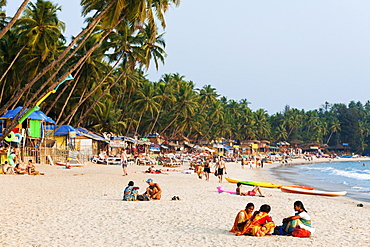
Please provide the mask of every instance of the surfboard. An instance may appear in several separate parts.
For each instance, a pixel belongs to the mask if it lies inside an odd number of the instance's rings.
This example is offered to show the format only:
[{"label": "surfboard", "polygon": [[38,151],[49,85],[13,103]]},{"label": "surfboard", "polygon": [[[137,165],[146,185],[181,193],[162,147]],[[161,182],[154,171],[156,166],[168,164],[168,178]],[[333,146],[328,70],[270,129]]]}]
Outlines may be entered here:
[{"label": "surfboard", "polygon": [[245,185],[253,186],[257,186],[271,188],[289,187],[296,188],[300,188],[308,190],[312,190],[314,189],[313,187],[305,186],[292,186],[276,184],[263,182],[259,182],[245,181],[233,179],[225,177],[226,180],[231,183],[237,183],[239,182]]},{"label": "surfboard", "polygon": [[222,187],[220,185],[218,188],[217,186],[218,193],[223,193],[236,194],[236,191],[226,190]]},{"label": "surfboard", "polygon": [[231,183],[238,183],[238,182],[245,185],[253,186],[257,186],[269,188],[279,188],[283,186],[284,185],[270,183],[266,182],[261,182],[245,181],[233,179],[226,177],[225,178],[226,180]]},{"label": "surfboard", "polygon": [[342,196],[346,194],[347,193],[346,191],[334,192],[326,191],[314,190],[316,189],[310,190],[300,188],[286,187],[282,187],[279,189],[283,192],[289,193],[306,194],[312,195],[331,196]]}]

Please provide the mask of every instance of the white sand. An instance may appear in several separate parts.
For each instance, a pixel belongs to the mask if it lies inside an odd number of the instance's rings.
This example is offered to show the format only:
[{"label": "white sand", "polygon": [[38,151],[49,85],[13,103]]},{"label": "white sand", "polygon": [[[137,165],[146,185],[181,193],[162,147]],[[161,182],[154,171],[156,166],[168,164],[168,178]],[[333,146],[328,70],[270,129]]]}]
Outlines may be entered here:
[{"label": "white sand", "polygon": [[[351,200],[345,197],[325,197],[284,193],[277,189],[263,188],[263,192],[272,197],[245,197],[217,193],[218,180],[212,173],[210,182],[198,179],[195,174],[172,173],[168,175],[153,175],[140,173],[148,167],[132,166],[128,168],[129,176],[122,176],[121,167],[90,164],[84,167],[68,170],[55,166],[38,166],[37,171],[46,172],[46,176],[10,175],[0,175],[1,191],[2,196],[1,200],[0,227],[1,231],[0,246],[370,246],[370,204]],[[253,202],[257,208],[264,203],[271,205],[272,209],[270,215],[279,226],[283,218],[293,214],[293,204],[297,199],[302,201],[312,218],[313,226],[316,230],[314,235],[306,239],[283,236],[256,237],[246,236],[237,236],[228,232],[231,228],[236,214],[249,202]],[[129,202],[121,201],[123,190],[131,179],[140,187],[140,192],[144,192],[146,178],[153,178],[163,189],[163,201]],[[228,175],[232,178],[244,178],[245,180],[284,183],[273,178],[269,173],[269,167],[274,166],[268,164],[262,169],[241,169],[240,164],[228,162]],[[225,181],[222,185],[225,189],[234,190],[236,186]],[[175,195],[179,195],[182,201],[169,201]],[[362,203],[364,207],[357,207],[357,203]],[[243,190],[251,188],[244,185]]]}]

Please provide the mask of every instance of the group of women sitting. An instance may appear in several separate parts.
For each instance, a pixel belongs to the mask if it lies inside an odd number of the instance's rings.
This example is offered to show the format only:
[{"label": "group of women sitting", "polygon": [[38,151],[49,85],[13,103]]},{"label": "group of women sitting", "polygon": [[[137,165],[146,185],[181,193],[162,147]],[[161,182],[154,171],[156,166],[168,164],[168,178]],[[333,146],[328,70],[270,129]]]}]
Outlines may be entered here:
[{"label": "group of women sitting", "polygon": [[283,225],[277,227],[268,213],[272,210],[270,206],[266,204],[262,205],[258,211],[254,212],[254,203],[248,203],[245,209],[240,211],[236,217],[232,229],[229,231],[234,233],[238,236],[243,235],[262,236],[269,235],[292,235],[293,231],[298,228],[303,229],[311,234],[314,230],[311,226],[311,220],[302,202],[297,200],[294,204],[295,215],[283,219]]}]

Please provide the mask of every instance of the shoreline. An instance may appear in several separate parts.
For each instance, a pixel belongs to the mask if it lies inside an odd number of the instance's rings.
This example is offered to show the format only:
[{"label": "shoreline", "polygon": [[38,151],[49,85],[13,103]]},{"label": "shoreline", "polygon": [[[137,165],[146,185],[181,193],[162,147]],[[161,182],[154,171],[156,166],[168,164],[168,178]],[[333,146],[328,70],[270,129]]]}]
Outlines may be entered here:
[{"label": "shoreline", "polygon": [[[294,166],[305,165],[311,165],[319,163],[325,163],[348,162],[353,162],[370,161],[370,158],[360,158],[346,158],[334,159],[324,158],[326,160],[322,160],[323,158],[317,159],[308,163],[306,160],[298,159],[293,162],[284,165],[280,164],[270,168],[271,175],[282,181],[286,181],[300,183],[296,185],[308,186],[313,187],[319,190],[338,191],[347,191],[346,197],[351,199],[355,201],[364,202],[370,202],[369,196],[362,196],[361,193],[357,193],[354,191],[350,191],[348,187],[342,184],[322,181],[311,179],[305,179],[304,176],[299,177],[297,170],[293,170],[290,174],[289,172],[289,168],[294,169]],[[335,186],[335,189],[331,188]]]},{"label": "shoreline", "polygon": [[[0,181],[2,185],[2,207],[7,210],[0,211],[2,235],[0,242],[2,246],[125,246],[129,243],[133,246],[240,246],[247,244],[251,246],[286,246],[290,245],[309,246],[353,246],[353,241],[359,246],[365,246],[369,244],[368,232],[370,204],[365,202],[363,207],[357,207],[358,202],[345,197],[329,197],[284,193],[277,189],[261,188],[266,197],[237,196],[224,193],[218,194],[216,186],[221,186],[228,190],[235,190],[236,185],[224,181],[221,185],[212,173],[209,182],[199,179],[196,174],[187,174],[179,172],[169,172],[169,175],[141,173],[149,167],[132,165],[128,167],[129,176],[122,176],[122,168],[117,165],[99,165],[87,163],[85,167],[66,169],[57,166],[39,165],[36,170],[44,172],[45,176],[11,175],[0,175]],[[310,238],[304,239],[282,236],[259,237],[237,236],[229,232],[237,214],[249,202],[253,202],[257,210],[262,204],[269,204],[272,208],[271,215],[276,225],[281,225],[282,219],[294,213],[293,202],[301,199],[310,215],[316,232]],[[160,185],[163,191],[162,200],[145,202],[122,202],[122,192],[131,179],[142,193],[147,185],[144,180],[151,178]],[[280,164],[266,164],[265,168],[251,169],[246,167],[242,170],[239,163],[227,163],[227,176],[246,180],[278,183],[283,181],[274,178],[270,169]],[[181,201],[170,201],[175,195],[180,197]],[[186,170],[188,166],[181,166],[178,170]],[[248,190],[249,186],[243,186],[243,191]]]}]

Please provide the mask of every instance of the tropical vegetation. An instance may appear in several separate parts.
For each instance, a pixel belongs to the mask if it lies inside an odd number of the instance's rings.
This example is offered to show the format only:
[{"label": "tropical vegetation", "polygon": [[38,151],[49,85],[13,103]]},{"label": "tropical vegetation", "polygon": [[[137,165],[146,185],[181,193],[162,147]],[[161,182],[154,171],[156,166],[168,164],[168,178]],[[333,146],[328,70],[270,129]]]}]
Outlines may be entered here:
[{"label": "tropical vegetation", "polygon": [[[158,31],[165,28],[164,14],[171,5],[179,5],[180,0],[142,0],[138,1],[118,0],[80,0],[87,25],[69,44],[64,36],[65,23],[57,17],[62,6],[43,0],[35,0],[20,6],[20,15],[9,18],[1,8],[6,5],[6,1],[0,1],[0,24],[1,31],[0,48],[0,115],[17,106],[31,107],[50,90],[55,88],[69,74],[73,74],[74,80],[66,81],[41,105],[41,109],[58,123],[84,127],[101,132],[112,132],[118,135],[142,136],[153,133],[158,133],[169,139],[180,133],[193,140],[211,141],[221,138],[237,140],[268,140],[272,142],[286,141],[300,143],[317,143],[332,146],[347,143],[353,152],[364,153],[370,151],[370,102],[351,102],[347,105],[324,103],[320,109],[307,111],[286,107],[280,112],[270,115],[263,109],[252,110],[247,99],[237,100],[229,99],[219,94],[211,84],[198,89],[194,82],[177,73],[164,74],[159,81],[149,81],[145,72],[151,64],[157,67],[166,60],[164,35]],[[10,132],[17,120],[5,130]]]}]

